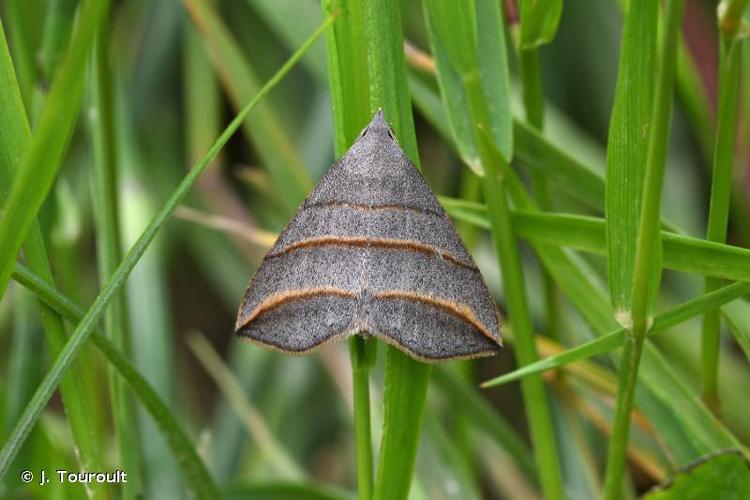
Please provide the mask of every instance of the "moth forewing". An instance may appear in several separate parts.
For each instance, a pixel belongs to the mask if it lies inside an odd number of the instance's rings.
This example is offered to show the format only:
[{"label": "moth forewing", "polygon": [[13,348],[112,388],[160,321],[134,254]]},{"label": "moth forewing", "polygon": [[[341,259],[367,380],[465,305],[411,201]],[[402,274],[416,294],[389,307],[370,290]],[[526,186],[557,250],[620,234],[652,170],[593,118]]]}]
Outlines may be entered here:
[{"label": "moth forewing", "polygon": [[238,313],[236,331],[241,337],[273,349],[291,353],[308,353],[329,342],[358,333],[373,335],[426,362],[493,355],[500,349],[499,314],[477,267],[443,209],[419,172],[405,155],[379,111],[347,152],[331,167],[282,232],[249,284]]}]

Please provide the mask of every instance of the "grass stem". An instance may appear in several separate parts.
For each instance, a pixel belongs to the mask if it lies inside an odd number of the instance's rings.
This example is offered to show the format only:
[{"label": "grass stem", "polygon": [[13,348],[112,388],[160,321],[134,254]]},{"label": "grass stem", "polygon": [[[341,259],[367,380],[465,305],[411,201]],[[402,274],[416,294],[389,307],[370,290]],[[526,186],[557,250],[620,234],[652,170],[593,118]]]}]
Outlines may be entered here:
[{"label": "grass stem", "polygon": [[349,342],[350,356],[352,367],[355,424],[356,460],[358,499],[367,500],[372,499],[373,483],[373,457],[371,429],[369,380],[372,356],[368,351],[374,351],[375,345],[368,347],[367,340],[359,336],[354,336]]},{"label": "grass stem", "polygon": [[[742,42],[734,38],[737,29],[725,31],[720,41],[719,53],[719,84],[716,137],[713,157],[711,193],[706,240],[722,243],[726,242],[730,206],[732,193],[732,177],[739,91]],[[702,397],[707,406],[718,416],[720,408],[718,385],[719,348],[720,344],[720,310],[708,311],[704,316],[702,326],[701,352],[702,376]],[[738,7],[740,15],[749,2],[745,0],[732,2],[722,20],[727,19]],[[705,292],[711,292],[723,284],[719,279],[708,277],[705,281]]]},{"label": "grass stem", "polygon": [[615,500],[621,497],[622,487],[625,468],[625,459],[627,455],[629,428],[639,366],[643,347],[644,337],[627,333],[624,339],[618,381],[618,387],[615,416],[612,425],[612,433],[609,444],[603,494],[604,498]]},{"label": "grass stem", "polygon": [[[475,129],[480,157],[485,173],[482,184],[485,199],[487,203],[489,220],[503,279],[508,313],[512,321],[515,335],[515,353],[519,365],[523,366],[535,362],[537,358],[533,335],[533,328],[526,295],[525,281],[515,236],[513,232],[506,187],[498,172],[498,162],[508,163],[494,148],[487,137],[487,122],[484,112],[484,99],[479,79],[470,77],[464,79]],[[523,379],[521,386],[530,426],[538,474],[544,496],[551,499],[564,498],[561,474],[548,400],[544,385],[539,375]]]},{"label": "grass stem", "polygon": [[[544,98],[539,60],[538,48],[519,49],[519,63],[522,94],[526,120],[529,125],[541,132],[544,126]],[[561,311],[557,289],[553,279],[548,271],[543,268],[542,273],[544,291],[545,315],[545,333],[551,338],[560,339],[560,323]],[[551,211],[551,203],[547,178],[543,172],[535,169],[531,175],[534,191],[540,208],[545,211]]]},{"label": "grass stem", "polygon": [[660,197],[662,189],[670,124],[673,95],[676,53],[684,4],[684,0],[669,0],[666,4],[664,14],[665,27],[661,49],[661,63],[657,78],[647,156],[643,198],[637,242],[632,299],[631,327],[625,342],[620,368],[616,411],[610,439],[603,497],[610,499],[620,498],[625,467],[630,421],[640,359],[646,333],[650,327],[649,308],[655,273],[661,275]]}]

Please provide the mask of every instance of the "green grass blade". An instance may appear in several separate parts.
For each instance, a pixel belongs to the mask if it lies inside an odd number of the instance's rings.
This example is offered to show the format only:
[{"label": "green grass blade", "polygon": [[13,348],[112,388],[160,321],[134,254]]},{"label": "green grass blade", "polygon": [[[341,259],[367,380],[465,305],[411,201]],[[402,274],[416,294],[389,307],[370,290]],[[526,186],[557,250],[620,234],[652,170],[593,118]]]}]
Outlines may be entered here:
[{"label": "green grass blade", "polygon": [[[740,80],[742,44],[732,36],[736,31],[737,19],[727,21],[728,17],[735,15],[739,19],[748,4],[747,0],[729,2],[720,24],[726,27],[720,43],[719,66],[719,95],[716,136],[713,158],[711,192],[706,240],[722,243],[726,241],[732,190],[732,177]],[[720,407],[718,388],[718,375],[720,340],[720,311],[714,310],[706,313],[703,319],[702,328],[701,356],[702,366],[702,394],[706,403],[718,415]],[[708,277],[705,282],[705,291],[709,292],[721,286],[721,281]]]},{"label": "green grass blade", "polygon": [[338,2],[323,0],[323,9],[329,16],[338,10],[341,11],[327,36],[329,78],[334,120],[334,148],[336,157],[341,156],[353,142],[370,119],[370,108],[367,51],[362,14],[362,5],[358,2]]},{"label": "green grass blade", "polygon": [[520,0],[520,46],[523,50],[535,48],[541,45],[551,42],[555,36],[562,12],[563,4],[563,0]]},{"label": "green grass blade", "polygon": [[142,255],[167,221],[170,215],[197,180],[201,173],[242,124],[244,119],[262,97],[266,95],[289,71],[312,44],[331,25],[332,19],[328,18],[289,59],[281,68],[259,91],[230,123],[202,159],[193,167],[150,223],[130,250],[102,290],[99,296],[83,318],[63,350],[38,388],[6,443],[0,452],[0,478],[5,472],[63,376],[100,319],[104,311],[114,296],[121,288]]},{"label": "green grass blade", "polygon": [[415,165],[420,166],[410,97],[403,48],[404,41],[401,26],[400,4],[392,0],[381,2],[366,0],[364,4],[364,14],[367,50],[370,94],[370,112],[382,109],[398,138],[401,146]]},{"label": "green grass blade", "polygon": [[714,126],[710,100],[699,73],[696,61],[683,40],[678,50],[676,90],[676,95],[681,106],[688,118],[688,122],[699,145],[703,156],[710,162],[713,146]]},{"label": "green grass blade", "polygon": [[[738,441],[724,426],[717,423],[706,407],[700,404],[683,378],[673,371],[654,346],[647,343],[640,378],[645,390],[639,392],[636,397],[638,404],[655,423],[670,430],[662,437],[675,455],[679,463],[685,463],[717,447],[736,446]],[[621,327],[613,315],[598,276],[581,261],[557,248],[548,245],[532,244],[535,251],[560,288],[576,306],[579,312],[600,336]],[[515,173],[506,164],[498,163],[502,167],[501,174],[516,187],[510,191],[515,206],[526,211],[539,210],[525,191]],[[688,440],[690,447],[684,446]]]},{"label": "green grass blade", "polygon": [[[538,49],[535,45],[544,43],[545,34],[541,33],[546,27],[551,29],[546,35],[551,40],[559,20],[562,2],[535,2],[521,1],[521,40],[517,58],[521,83],[522,97],[526,120],[531,128],[540,131],[544,129],[545,105]],[[545,306],[544,333],[551,338],[560,339],[562,318],[557,290],[549,273],[543,269],[542,277]],[[547,177],[541,171],[533,171],[531,177],[533,189],[540,208],[544,211],[550,211],[552,207]],[[528,38],[529,32],[537,34]],[[566,421],[559,421],[563,426]]]},{"label": "green grass blade", "polygon": [[430,366],[415,360],[396,348],[388,346],[386,354],[384,398],[383,431],[374,494],[375,500],[384,500],[394,498],[406,498],[410,489],[419,440],[430,373]]},{"label": "green grass blade", "polygon": [[[528,365],[498,377],[489,380],[483,383],[482,387],[488,388],[508,383],[533,373],[538,373],[563,366],[570,363],[590,358],[613,350],[621,346],[626,332],[626,328],[620,328],[586,343]],[[730,302],[750,293],[750,283],[734,283],[687,301],[682,304],[655,316],[653,325],[649,332],[649,336],[655,335],[712,309],[723,306],[727,308],[734,306]]]},{"label": "green grass blade", "polygon": [[70,43],[69,49],[58,73],[53,81],[47,101],[42,112],[32,141],[24,155],[22,164],[0,217],[0,296],[2,296],[9,280],[17,254],[33,223],[39,210],[51,187],[62,160],[79,108],[84,81],[83,77],[88,53],[92,45],[97,27],[108,9],[108,2],[90,0],[84,3],[77,29]]},{"label": "green grass blade", "polygon": [[[11,186],[17,169],[21,162],[30,140],[30,129],[5,41],[4,34],[0,29],[0,87],[4,89],[0,111],[0,120],[3,124],[0,130],[0,202],[5,202],[7,194],[7,188]],[[79,451],[78,457],[81,467],[87,470],[93,470],[103,465],[100,449],[101,439],[98,435],[99,429],[92,422],[90,410],[92,406],[82,382],[91,379],[94,367],[89,364],[80,362],[75,364],[69,376],[64,379],[61,388],[62,398],[69,418],[69,422],[74,440]],[[29,234],[24,245],[26,259],[29,266],[48,280],[52,281],[52,274],[42,234],[37,221],[32,219]],[[41,302],[40,306],[42,324],[52,352],[58,353],[62,350],[66,340],[65,326],[60,316]],[[96,483],[88,491],[98,496],[103,495],[104,488]]]},{"label": "green grass blade", "polygon": [[[744,248],[662,231],[664,268],[737,281],[750,281],[750,250]],[[605,221],[601,218],[561,213],[542,213],[529,211],[524,209],[512,212],[514,229],[518,236],[534,243],[566,247],[602,255],[606,253]],[[446,197],[440,197],[441,202],[450,216],[486,229],[490,226],[485,205]]]},{"label": "green grass blade", "polygon": [[30,130],[21,94],[2,23],[0,19],[0,86],[3,90],[0,94],[0,108],[3,118],[0,122],[0,174],[3,180],[0,184],[0,203],[4,203],[8,196],[17,165],[20,165],[30,137]]},{"label": "green grass blade", "polygon": [[531,375],[562,367],[568,364],[587,359],[616,349],[622,346],[626,331],[622,328],[575,347],[545,358],[500,376],[487,380],[481,384],[481,388],[491,388],[509,383]]},{"label": "green grass blade", "polygon": [[493,141],[507,159],[513,155],[512,126],[507,118],[511,116],[510,103],[506,93],[509,86],[504,36],[498,36],[504,29],[499,6],[493,3],[482,1],[468,3],[465,8],[456,10],[452,5],[440,2],[425,2],[426,23],[437,67],[437,78],[450,129],[462,159],[478,175],[484,175],[469,110],[469,98],[463,80],[471,72],[481,73],[482,94],[487,103],[488,125]]},{"label": "green grass blade", "polygon": [[[178,421],[148,381],[143,377],[114,343],[95,331],[91,337],[91,341],[106,358],[115,371],[130,387],[134,394],[158,425],[178,462],[192,491],[201,498],[218,498],[217,489],[206,467],[189,438],[182,429]],[[57,313],[73,324],[80,323],[85,314],[81,308],[59,292],[45,280],[20,264],[15,264],[13,279],[31,291]],[[128,471],[128,479],[130,482],[130,471]]]},{"label": "green grass blade", "polygon": [[8,35],[13,42],[11,47],[20,89],[24,104],[30,108],[35,76],[34,38],[28,29],[30,24],[43,16],[42,7],[30,5],[28,1],[18,0],[4,2],[3,19],[0,23],[6,22]]},{"label": "green grass blade", "polygon": [[[438,67],[437,78],[440,89],[440,96],[436,94],[417,78],[411,78],[410,87],[415,104],[424,113],[435,128],[454,145],[462,161],[477,175],[482,175],[483,171],[473,139],[469,117],[466,111],[466,99],[462,86],[460,75],[447,60],[445,52],[440,46],[440,41],[436,40],[432,43],[435,60]],[[440,100],[442,95],[450,95],[451,99]],[[428,30],[432,31],[431,26],[428,19],[427,26]]]},{"label": "green grass blade", "polygon": [[[414,359],[391,346],[387,346],[385,365],[383,430],[373,496],[377,500],[407,497],[411,488],[431,367]],[[370,112],[381,109],[407,155],[415,165],[420,166],[409,94],[404,55],[400,3],[395,0],[378,1],[366,0],[363,5],[370,86]]]},{"label": "green grass blade", "polygon": [[[445,50],[447,59],[460,76],[467,99],[471,127],[484,174],[482,184],[484,196],[488,203],[488,213],[506,292],[505,297],[516,335],[516,355],[519,365],[533,364],[537,357],[520,258],[512,230],[507,193],[513,189],[498,172],[498,165],[507,166],[507,160],[511,155],[510,146],[500,141],[495,145],[493,118],[503,120],[500,130],[505,130],[509,137],[513,126],[510,113],[500,115],[492,112],[497,109],[510,109],[510,90],[506,77],[494,91],[493,99],[487,99],[484,77],[488,54],[477,54],[477,44],[483,44],[483,36],[503,37],[503,28],[487,21],[500,17],[497,3],[480,1],[476,3],[476,18],[469,16],[456,18],[452,2],[428,0],[424,3],[433,51]],[[544,494],[550,498],[563,498],[562,481],[545,387],[539,377],[523,380],[522,389],[533,442],[538,475]],[[507,71],[505,57],[497,57],[493,64],[503,64],[502,72]],[[497,108],[492,103],[499,98],[506,102]],[[443,94],[444,101],[453,97]],[[485,30],[484,36],[476,30]],[[504,51],[504,43],[499,48]]]},{"label": "green grass blade", "polygon": [[179,422],[146,379],[141,376],[137,370],[114,344],[102,335],[94,334],[90,337],[94,344],[129,386],[160,429],[176,460],[182,470],[185,481],[192,492],[199,498],[221,498],[206,466],[198,454],[190,439],[181,427]]},{"label": "green grass blade", "polygon": [[[629,332],[625,340],[619,372],[617,400],[608,449],[603,498],[614,499],[620,498],[625,470],[632,407],[634,400],[641,354],[646,334],[650,327],[652,310],[661,281],[662,249],[660,227],[660,207],[671,118],[676,54],[684,4],[684,0],[670,0],[665,4],[663,36],[652,114],[649,129],[640,218],[636,239],[632,241],[625,240],[626,244],[636,243],[634,268],[630,261],[623,260],[610,269],[617,272],[622,265],[627,271],[626,276],[633,275],[630,316],[619,314],[619,319],[629,325]],[[613,187],[625,184],[638,184],[642,175],[638,170],[633,170],[614,174]],[[627,218],[632,208],[623,212],[607,213],[608,227],[616,228],[620,225],[620,238],[624,229],[617,217]],[[635,89],[629,89],[622,94],[642,91],[636,84]],[[647,25],[652,21],[646,18],[637,21]],[[609,192],[607,197],[618,198],[620,194]],[[608,254],[611,260],[613,249],[611,240]],[[650,82],[640,82],[645,87],[650,87]],[[615,304],[615,314],[618,318],[618,308]],[[632,149],[637,150],[637,146],[631,145]]]},{"label": "green grass blade", "polygon": [[609,278],[610,295],[615,316],[621,324],[629,324],[632,295],[637,232],[639,223],[646,158],[654,92],[657,24],[659,4],[650,0],[634,0],[627,3],[620,52],[620,60],[614,104],[610,123],[607,153],[606,202]]},{"label": "green grass blade", "polygon": [[478,67],[481,75],[481,81],[487,116],[487,131],[491,137],[494,144],[503,156],[509,160],[513,157],[513,132],[509,74],[508,65],[508,58],[504,33],[505,33],[502,10],[498,2],[483,0],[475,0]]}]

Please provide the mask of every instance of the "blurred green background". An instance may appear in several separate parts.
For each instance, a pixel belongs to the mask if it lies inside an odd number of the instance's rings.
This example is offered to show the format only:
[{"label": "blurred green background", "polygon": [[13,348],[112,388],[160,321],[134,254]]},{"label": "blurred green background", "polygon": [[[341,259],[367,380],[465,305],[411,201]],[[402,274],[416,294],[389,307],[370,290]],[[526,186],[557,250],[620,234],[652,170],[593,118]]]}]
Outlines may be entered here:
[{"label": "blurred green background", "polygon": [[[227,496],[262,498],[351,498],[355,489],[351,375],[346,343],[306,357],[289,357],[240,342],[233,333],[236,312],[246,284],[268,248],[309,189],[333,162],[333,128],[325,40],[321,37],[286,78],[253,111],[144,255],[126,284],[126,318],[131,362],[157,391],[196,446],[217,484]],[[133,1],[113,2],[105,35],[111,73],[118,202],[124,248],[128,249],[192,164],[199,159],[238,110],[323,21],[321,6],[315,0]],[[499,356],[470,363],[448,362],[433,371],[412,492],[414,498],[533,498],[540,493],[524,466],[530,459],[526,420],[518,383],[482,391],[476,384],[516,368],[510,345]],[[539,52],[547,107],[545,135],[568,155],[604,173],[606,140],[617,75],[622,11],[616,0],[573,0],[565,3],[556,38]],[[664,217],[691,235],[703,236],[708,211],[718,50],[714,1],[688,0],[683,29],[686,61],[681,61],[662,207]],[[93,91],[88,67],[82,110],[57,180],[41,211],[40,221],[58,290],[83,307],[93,302],[99,289],[91,127]],[[567,495],[571,498],[598,498],[617,376],[606,358],[547,375]],[[70,35],[78,2],[71,0],[2,0],[0,14],[32,130]],[[35,298],[13,281],[0,304],[0,436],[4,441],[53,359],[45,339]],[[26,487],[17,479],[21,470],[77,470],[75,449],[58,394],[54,396],[0,486],[3,498],[84,498],[84,488],[54,484]],[[436,194],[477,201],[476,185],[442,124],[430,116],[427,100],[415,98],[414,114],[422,171]],[[160,430],[140,407],[134,419],[144,498],[186,497],[186,481]],[[119,469],[106,361],[89,345],[80,354],[84,389],[92,402],[87,417],[106,465]],[[650,420],[642,414],[634,422],[629,458],[633,474],[629,492],[644,492],[682,465]],[[723,417],[728,428],[746,444],[750,441],[750,368],[737,343],[725,334],[721,362]],[[438,91],[421,2],[405,1],[401,5],[410,79],[435,99]],[[655,341],[677,374],[698,394],[700,319],[692,319]],[[750,184],[750,51],[745,43],[735,180],[739,215]],[[503,313],[505,301],[497,262],[488,232],[459,220],[458,225]],[[561,329],[556,340],[538,344],[542,357],[592,338],[592,331],[570,303],[562,298]],[[703,278],[667,270],[658,304],[666,307],[703,293]],[[538,263],[526,246],[522,246],[530,303],[537,328],[544,323],[544,293]],[[551,182],[550,190],[555,211],[602,216],[568,191]],[[374,443],[379,443],[383,373],[381,353],[372,377]],[[747,216],[731,217],[729,244],[750,244]],[[580,253],[597,283],[606,277],[606,259]],[[296,185],[278,172],[302,172]],[[516,86],[516,62],[511,56],[511,82]],[[522,117],[520,98],[513,98],[514,112]],[[510,54],[514,35],[507,32]]]}]

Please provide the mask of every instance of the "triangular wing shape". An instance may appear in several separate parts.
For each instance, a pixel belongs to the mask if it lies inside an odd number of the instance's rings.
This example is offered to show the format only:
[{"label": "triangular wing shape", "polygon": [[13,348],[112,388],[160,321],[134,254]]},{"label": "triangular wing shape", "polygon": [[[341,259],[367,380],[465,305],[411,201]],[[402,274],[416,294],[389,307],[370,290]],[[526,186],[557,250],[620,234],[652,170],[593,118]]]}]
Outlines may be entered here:
[{"label": "triangular wing shape", "polygon": [[374,335],[425,361],[468,358],[494,354],[500,347],[498,311],[476,266],[445,213],[421,175],[400,148],[379,112],[346,154],[332,166],[283,231],[249,284],[238,315],[236,329],[239,336],[287,352],[307,352],[329,341],[357,333]]}]

